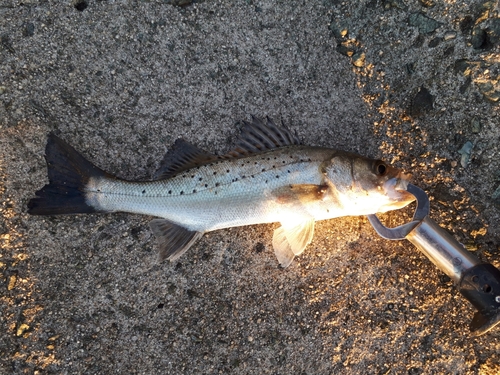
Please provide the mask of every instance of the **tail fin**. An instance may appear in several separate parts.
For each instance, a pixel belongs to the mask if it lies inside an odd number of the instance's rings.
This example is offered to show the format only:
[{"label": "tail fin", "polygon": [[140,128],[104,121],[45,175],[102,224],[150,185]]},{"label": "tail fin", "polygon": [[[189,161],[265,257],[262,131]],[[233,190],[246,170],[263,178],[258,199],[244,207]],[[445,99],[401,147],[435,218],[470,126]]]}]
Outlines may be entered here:
[{"label": "tail fin", "polygon": [[28,204],[28,213],[35,215],[53,215],[98,212],[95,208],[87,204],[85,194],[85,188],[88,182],[91,177],[100,177],[109,176],[107,173],[95,166],[87,160],[72,147],[54,134],[50,133],[48,137],[45,153],[46,164],[47,163],[49,183],[34,194],[38,197],[30,200]]}]

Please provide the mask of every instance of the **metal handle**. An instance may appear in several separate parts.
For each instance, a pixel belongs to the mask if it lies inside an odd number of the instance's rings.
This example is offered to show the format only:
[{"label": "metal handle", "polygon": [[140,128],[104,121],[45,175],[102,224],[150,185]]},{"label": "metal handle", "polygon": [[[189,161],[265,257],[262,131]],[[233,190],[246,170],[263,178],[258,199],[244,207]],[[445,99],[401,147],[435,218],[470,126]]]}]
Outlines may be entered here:
[{"label": "metal handle", "polygon": [[407,190],[417,198],[417,208],[412,222],[395,228],[386,228],[375,215],[367,216],[378,234],[387,239],[398,239],[407,238],[439,268],[453,280],[461,294],[478,310],[470,324],[470,330],[473,335],[481,335],[487,332],[500,323],[500,271],[491,264],[482,262],[474,255],[469,252],[452,236],[429,217],[429,200],[424,191],[410,183]]},{"label": "metal handle", "polygon": [[465,271],[481,263],[479,259],[468,251],[453,237],[433,220],[427,216],[405,237],[428,257],[433,263],[453,280],[457,285]]}]

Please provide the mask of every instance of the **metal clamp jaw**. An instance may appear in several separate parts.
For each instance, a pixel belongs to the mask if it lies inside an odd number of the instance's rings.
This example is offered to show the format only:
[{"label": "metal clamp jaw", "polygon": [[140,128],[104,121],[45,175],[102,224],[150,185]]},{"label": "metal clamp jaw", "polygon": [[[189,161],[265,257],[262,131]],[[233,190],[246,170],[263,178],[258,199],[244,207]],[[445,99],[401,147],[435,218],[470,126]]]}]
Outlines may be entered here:
[{"label": "metal clamp jaw", "polygon": [[376,215],[368,215],[368,219],[374,228],[381,237],[392,240],[406,239],[411,242],[430,259],[433,263],[453,280],[461,293],[477,310],[470,325],[471,333],[475,335],[484,334],[500,323],[500,271],[491,264],[482,262],[474,255],[469,252],[452,236],[429,217],[430,207],[428,196],[423,190],[412,184],[408,184],[407,191],[416,197],[417,203],[416,211],[411,222],[394,228],[387,228],[380,221]]}]

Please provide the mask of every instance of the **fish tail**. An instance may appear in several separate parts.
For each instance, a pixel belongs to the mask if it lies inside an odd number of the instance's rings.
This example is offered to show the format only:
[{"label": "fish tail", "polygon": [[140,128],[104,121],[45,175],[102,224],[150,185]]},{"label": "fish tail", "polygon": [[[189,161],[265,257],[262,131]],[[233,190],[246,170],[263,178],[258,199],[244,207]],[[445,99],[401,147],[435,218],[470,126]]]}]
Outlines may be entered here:
[{"label": "fish tail", "polygon": [[47,165],[49,183],[35,193],[37,197],[30,200],[28,204],[28,213],[35,215],[54,215],[83,213],[102,212],[88,203],[86,197],[86,186],[91,178],[107,177],[111,176],[94,165],[86,159],[71,146],[51,132],[48,139],[45,151],[45,157]]}]

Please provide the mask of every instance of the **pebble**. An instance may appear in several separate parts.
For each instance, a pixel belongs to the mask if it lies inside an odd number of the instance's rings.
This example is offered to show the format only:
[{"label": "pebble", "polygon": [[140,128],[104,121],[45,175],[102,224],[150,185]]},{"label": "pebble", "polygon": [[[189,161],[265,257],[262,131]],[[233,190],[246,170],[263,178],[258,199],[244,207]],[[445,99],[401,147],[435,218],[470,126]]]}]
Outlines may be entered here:
[{"label": "pebble", "polygon": [[408,25],[418,27],[419,33],[426,34],[430,33],[434,31],[443,24],[433,19],[428,17],[422,13],[411,13],[408,19]]},{"label": "pebble", "polygon": [[493,193],[491,197],[495,206],[500,207],[500,187],[499,185]]},{"label": "pebble", "polygon": [[461,156],[461,160],[460,160],[462,167],[464,167],[465,168],[468,164],[470,160],[470,157],[473,146],[472,142],[468,141],[467,141],[458,152]]},{"label": "pebble", "polygon": [[365,53],[361,52],[356,52],[352,57],[352,63],[357,67],[363,67],[365,64],[365,57],[366,59]]},{"label": "pebble", "polygon": [[443,39],[446,41],[451,40],[456,38],[457,34],[455,31],[448,31],[443,35]]},{"label": "pebble", "polygon": [[472,133],[476,134],[480,132],[482,127],[481,124],[481,123],[478,119],[474,118],[471,122],[471,129]]},{"label": "pebble", "polygon": [[477,26],[472,30],[472,34],[471,43],[473,48],[475,49],[479,49],[483,48],[486,44],[486,32],[478,26]]},{"label": "pebble", "polygon": [[434,97],[426,88],[422,86],[417,93],[413,99],[411,104],[410,111],[410,115],[414,116],[418,116],[423,114],[433,109]]}]

